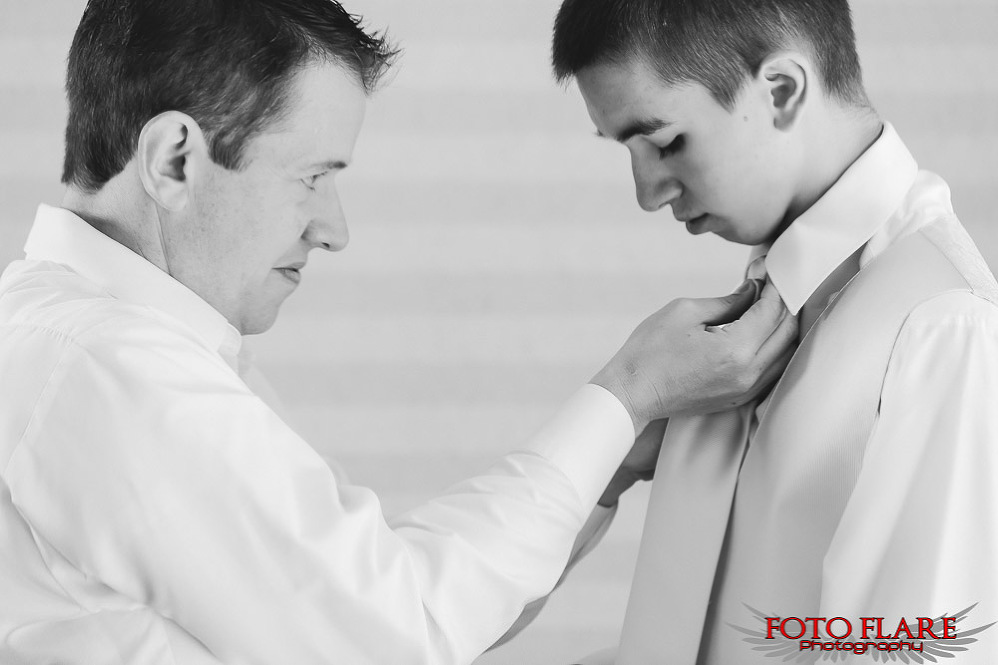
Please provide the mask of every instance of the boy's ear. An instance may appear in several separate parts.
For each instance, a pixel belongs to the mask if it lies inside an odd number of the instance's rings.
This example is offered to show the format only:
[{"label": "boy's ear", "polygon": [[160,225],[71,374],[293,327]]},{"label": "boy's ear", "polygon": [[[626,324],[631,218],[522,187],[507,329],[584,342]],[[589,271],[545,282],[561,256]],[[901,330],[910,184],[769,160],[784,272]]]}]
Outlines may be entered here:
[{"label": "boy's ear", "polygon": [[762,84],[773,119],[774,125],[779,131],[791,129],[800,116],[808,97],[812,71],[808,62],[797,53],[782,52],[773,54],[765,59],[759,68],[758,80]]},{"label": "boy's ear", "polygon": [[140,177],[146,192],[159,205],[168,210],[177,211],[183,208],[191,198],[192,179],[199,175],[204,160],[209,158],[207,145],[199,126],[189,115],[175,111],[167,111],[147,121],[140,134],[136,154]]}]

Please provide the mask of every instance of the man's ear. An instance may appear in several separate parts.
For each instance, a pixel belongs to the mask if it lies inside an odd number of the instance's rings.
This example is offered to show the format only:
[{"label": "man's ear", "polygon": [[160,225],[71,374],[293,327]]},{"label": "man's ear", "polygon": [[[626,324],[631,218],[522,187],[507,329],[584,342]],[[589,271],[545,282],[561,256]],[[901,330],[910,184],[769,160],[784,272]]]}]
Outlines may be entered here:
[{"label": "man's ear", "polygon": [[158,115],[147,122],[140,133],[136,155],[141,180],[148,195],[159,205],[169,210],[176,211],[182,209],[190,199],[192,179],[199,174],[201,164],[208,158],[208,148],[200,128],[190,116],[176,111],[168,111]]},{"label": "man's ear", "polygon": [[761,65],[757,77],[767,97],[766,101],[773,118],[774,126],[779,130],[789,130],[801,116],[811,90],[812,72],[809,62],[798,53],[788,52],[774,53],[766,58]]}]

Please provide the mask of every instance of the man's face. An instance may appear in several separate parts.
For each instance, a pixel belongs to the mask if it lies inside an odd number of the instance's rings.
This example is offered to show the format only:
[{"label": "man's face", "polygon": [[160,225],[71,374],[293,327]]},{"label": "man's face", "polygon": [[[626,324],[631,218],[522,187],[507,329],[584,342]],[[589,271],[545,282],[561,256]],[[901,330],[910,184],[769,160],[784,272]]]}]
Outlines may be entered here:
[{"label": "man's face", "polygon": [[183,277],[174,274],[216,308],[243,334],[261,333],[272,325],[282,302],[298,285],[309,251],[317,247],[332,251],[343,249],[348,241],[348,232],[335,183],[335,175],[349,163],[363,119],[366,102],[364,91],[351,73],[333,64],[318,64],[300,71],[290,87],[286,115],[247,144],[244,170],[231,171],[210,162],[192,187],[189,226],[177,268]]},{"label": "man's face", "polygon": [[751,80],[744,88],[732,112],[720,105],[703,85],[692,83],[674,86],[665,84],[648,67],[636,60],[625,64],[602,64],[583,69],[577,76],[579,87],[599,134],[622,142],[630,152],[637,197],[642,208],[653,212],[669,204],[676,219],[685,223],[690,234],[712,232],[728,240],[753,245],[772,240],[781,230],[781,225],[791,203],[793,174],[787,133],[775,129],[765,86]]}]

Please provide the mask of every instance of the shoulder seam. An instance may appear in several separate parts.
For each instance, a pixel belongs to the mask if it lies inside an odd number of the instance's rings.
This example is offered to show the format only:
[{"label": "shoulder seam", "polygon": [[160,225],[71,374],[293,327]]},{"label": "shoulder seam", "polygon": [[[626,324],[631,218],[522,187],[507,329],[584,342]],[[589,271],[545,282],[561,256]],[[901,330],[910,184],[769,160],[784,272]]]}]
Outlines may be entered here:
[{"label": "shoulder seam", "polygon": [[39,392],[31,408],[30,413],[14,447],[4,467],[2,475],[6,479],[9,465],[24,443],[26,435],[39,416],[39,405],[52,389],[53,379],[57,373],[67,362],[71,353],[78,353],[83,349],[77,342],[60,331],[38,326],[33,326],[37,329],[54,333],[67,342],[67,346],[62,351],[58,360],[53,367],[42,388]]},{"label": "shoulder seam", "polygon": [[[978,251],[969,235],[959,222],[955,214],[950,213],[938,216],[933,222],[921,227],[916,232],[930,243],[959,276],[966,285],[968,291],[985,300],[991,302],[998,302],[998,290],[993,283],[988,283],[983,279],[976,279],[956,262],[953,256],[944,246],[944,242],[938,235],[937,225],[947,221],[955,222],[963,235],[977,253]],[[979,254],[965,252],[969,261],[981,263],[990,276],[990,270]],[[954,241],[950,243],[956,251],[961,252],[967,248]]]},{"label": "shoulder seam", "polygon": [[[915,314],[917,310],[927,306],[936,301],[948,296],[964,294],[983,304],[990,305],[993,307],[997,304],[985,295],[978,292],[969,285],[967,288],[950,289],[933,295],[919,302],[912,307],[901,326],[902,330],[907,325],[911,316]],[[940,319],[935,322],[940,322],[946,319]]]}]

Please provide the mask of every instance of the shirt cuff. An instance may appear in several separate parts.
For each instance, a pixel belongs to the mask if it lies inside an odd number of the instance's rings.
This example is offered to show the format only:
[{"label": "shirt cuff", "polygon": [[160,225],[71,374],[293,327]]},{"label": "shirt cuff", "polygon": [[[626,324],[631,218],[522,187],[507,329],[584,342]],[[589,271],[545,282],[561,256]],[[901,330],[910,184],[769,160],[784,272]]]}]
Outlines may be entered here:
[{"label": "shirt cuff", "polygon": [[632,419],[622,404],[608,390],[593,384],[587,384],[574,394],[557,414],[529,442],[526,449],[543,456],[559,468],[574,485],[586,511],[591,510],[607,486],[613,475],[633,445],[635,437]]}]

